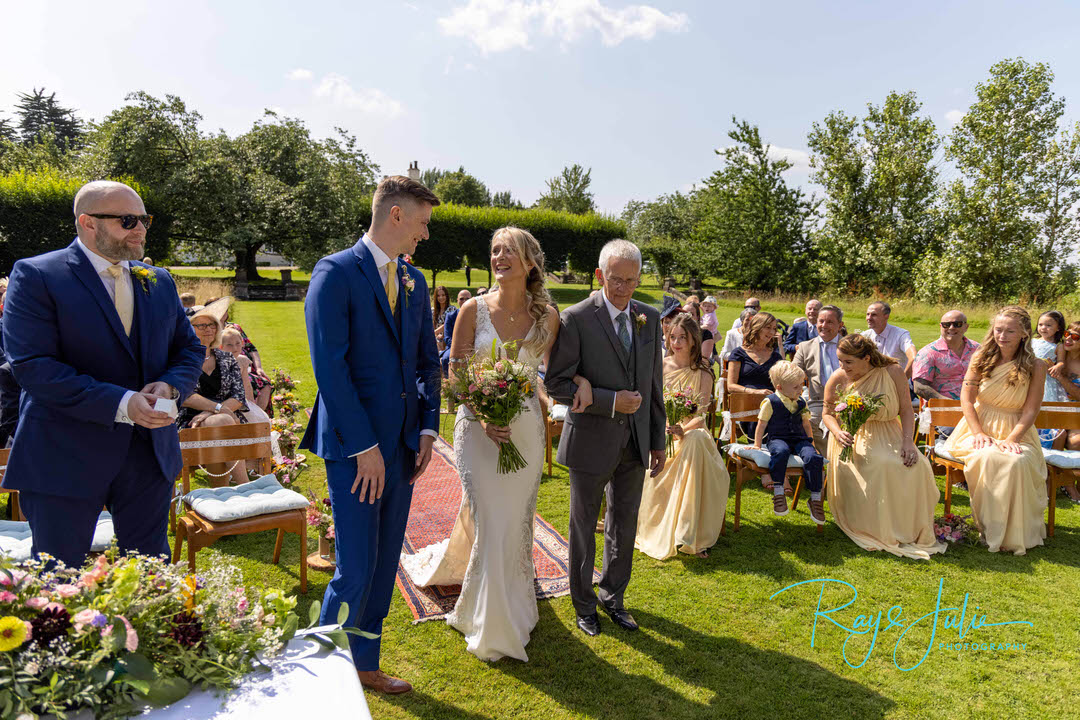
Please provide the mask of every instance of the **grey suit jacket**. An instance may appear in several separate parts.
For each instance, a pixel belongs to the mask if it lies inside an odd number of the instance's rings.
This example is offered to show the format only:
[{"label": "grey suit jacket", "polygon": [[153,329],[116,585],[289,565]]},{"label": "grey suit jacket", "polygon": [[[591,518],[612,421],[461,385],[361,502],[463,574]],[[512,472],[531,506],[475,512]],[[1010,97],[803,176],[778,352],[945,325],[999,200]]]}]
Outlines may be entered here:
[{"label": "grey suit jacket", "polygon": [[808,406],[814,419],[818,419],[822,417],[824,389],[829,377],[822,377],[823,371],[817,337],[798,343],[793,362],[807,374],[808,380],[809,401]]},{"label": "grey suit jacket", "polygon": [[[570,405],[577,387],[572,380],[576,374],[585,377],[593,385],[593,403],[582,413],[567,413],[556,459],[573,470],[596,474],[611,472],[617,464],[629,423],[633,426],[638,442],[642,464],[649,467],[649,450],[664,450],[666,422],[663,400],[661,333],[658,310],[632,299],[630,311],[633,319],[644,315],[644,326],[634,322],[631,350],[635,353],[636,377],[630,377],[628,358],[616,334],[601,292],[561,312],[560,332],[551,351],[545,383],[548,393],[557,401]],[[637,390],[643,399],[637,411],[631,415],[612,412],[615,395],[618,390]]]}]

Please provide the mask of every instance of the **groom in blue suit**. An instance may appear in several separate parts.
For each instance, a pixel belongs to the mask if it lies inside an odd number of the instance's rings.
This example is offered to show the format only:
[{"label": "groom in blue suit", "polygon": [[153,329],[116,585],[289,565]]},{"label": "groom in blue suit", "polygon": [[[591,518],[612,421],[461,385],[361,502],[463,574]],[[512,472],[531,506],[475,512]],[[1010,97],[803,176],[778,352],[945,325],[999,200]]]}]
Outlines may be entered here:
[{"label": "groom in blue suit", "polygon": [[[372,198],[372,228],[351,248],[321,259],[313,270],[304,310],[319,396],[301,445],[325,460],[336,538],[336,572],[326,591],[322,608],[322,623],[335,623],[342,602],[348,605],[346,625],[379,635],[391,600],[415,480],[427,467],[438,430],[441,376],[427,288],[423,274],[398,256],[414,252],[418,242],[429,238],[427,226],[438,198],[421,184],[401,175],[383,179]],[[411,691],[411,684],[380,671],[380,640],[350,635],[351,651],[362,685],[389,695]]]},{"label": "groom in blue suit", "polygon": [[32,529],[34,554],[47,553],[69,566],[81,566],[91,545],[97,519],[104,505],[111,511],[119,550],[168,555],[166,525],[173,484],[181,465],[177,429],[170,414],[152,409],[159,397],[180,400],[190,394],[201,372],[204,351],[182,309],[169,273],[134,261],[143,256],[146,232],[151,220],[137,192],[122,183],[97,181],[80,188],[74,204],[78,236],[68,248],[21,260],[14,265],[5,304],[4,343],[14,375],[22,390],[19,420],[3,486],[19,491],[21,504]]}]

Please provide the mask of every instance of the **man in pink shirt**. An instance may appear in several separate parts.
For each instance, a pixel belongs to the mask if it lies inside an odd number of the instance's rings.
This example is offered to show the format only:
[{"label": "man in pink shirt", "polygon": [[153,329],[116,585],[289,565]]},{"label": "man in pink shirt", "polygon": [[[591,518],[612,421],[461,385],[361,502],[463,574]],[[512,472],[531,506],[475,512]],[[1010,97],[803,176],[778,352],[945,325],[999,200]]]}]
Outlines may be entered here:
[{"label": "man in pink shirt", "polygon": [[912,368],[915,394],[923,398],[944,398],[959,399],[962,381],[974,352],[979,348],[979,344],[965,337],[968,324],[965,315],[957,309],[944,314],[940,320],[941,337],[918,352]]}]

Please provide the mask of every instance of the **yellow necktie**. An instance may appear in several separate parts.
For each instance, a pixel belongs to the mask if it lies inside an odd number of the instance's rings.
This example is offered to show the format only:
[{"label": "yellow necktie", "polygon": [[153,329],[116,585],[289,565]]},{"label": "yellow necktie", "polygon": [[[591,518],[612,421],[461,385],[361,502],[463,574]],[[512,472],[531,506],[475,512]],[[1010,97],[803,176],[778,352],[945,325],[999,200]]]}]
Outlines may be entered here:
[{"label": "yellow necktie", "polygon": [[385,289],[392,314],[396,311],[396,304],[398,293],[398,280],[396,271],[397,267],[397,262],[392,260],[385,266],[387,270],[387,277]]},{"label": "yellow necktie", "polygon": [[132,283],[124,281],[122,276],[127,272],[125,268],[118,264],[112,264],[106,271],[115,279],[114,304],[126,334],[130,337],[133,315],[133,304]]}]

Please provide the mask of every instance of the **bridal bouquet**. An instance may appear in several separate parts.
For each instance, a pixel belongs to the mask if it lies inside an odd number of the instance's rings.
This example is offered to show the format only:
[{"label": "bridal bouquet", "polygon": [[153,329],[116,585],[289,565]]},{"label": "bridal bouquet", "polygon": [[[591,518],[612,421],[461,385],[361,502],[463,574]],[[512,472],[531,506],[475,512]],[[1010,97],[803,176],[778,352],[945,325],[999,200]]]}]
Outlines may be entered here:
[{"label": "bridal bouquet", "polygon": [[223,690],[233,687],[242,676],[263,665],[258,657],[275,655],[297,631],[296,600],[276,590],[260,591],[246,587],[238,567],[216,562],[203,575],[189,575],[185,566],[134,554],[112,559],[113,550],[81,569],[45,569],[41,561],[31,560],[15,565],[3,560],[0,572],[0,717],[32,717],[51,714],[61,717],[85,709],[98,718],[115,719],[137,714],[143,705],[165,705],[183,698],[196,685]]},{"label": "bridal bouquet", "polygon": [[[856,391],[850,391],[840,397],[835,407],[834,412],[843,430],[854,436],[858,431],[883,405],[883,395],[865,395]],[[840,456],[840,461],[850,460],[853,452],[853,445],[842,449]]]},{"label": "bridal bouquet", "polygon": [[943,516],[935,517],[934,522],[935,535],[940,542],[957,543],[975,545],[979,544],[980,534],[973,520],[971,515],[961,516],[951,513],[947,513]]},{"label": "bridal bouquet", "polygon": [[[527,410],[526,400],[534,396],[536,384],[535,371],[529,364],[517,362],[516,343],[507,343],[501,350],[493,340],[490,356],[485,357],[475,354],[469,361],[456,367],[446,381],[444,391],[447,396],[469,408],[477,420],[506,428],[518,415]],[[514,443],[510,440],[499,444],[497,471],[501,474],[513,473],[525,467],[527,463]]]},{"label": "bridal bouquet", "polygon": [[[697,396],[688,389],[673,389],[665,388],[663,398],[668,425],[676,425],[685,419],[694,415],[698,409]],[[667,437],[667,449],[669,455],[673,455],[673,438],[669,433]]]}]

